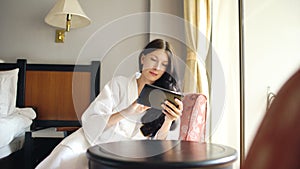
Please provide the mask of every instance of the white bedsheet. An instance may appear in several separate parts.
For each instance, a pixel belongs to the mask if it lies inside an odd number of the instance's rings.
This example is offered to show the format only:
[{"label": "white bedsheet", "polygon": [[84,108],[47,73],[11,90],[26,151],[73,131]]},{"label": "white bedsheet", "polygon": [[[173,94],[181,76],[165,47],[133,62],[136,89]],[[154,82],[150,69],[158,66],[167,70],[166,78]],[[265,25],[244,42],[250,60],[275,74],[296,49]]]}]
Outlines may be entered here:
[{"label": "white bedsheet", "polygon": [[0,148],[1,148],[9,144],[14,138],[23,134],[29,128],[32,123],[32,118],[33,120],[36,116],[36,114],[32,108],[16,108],[13,114],[10,115],[5,117],[1,117],[0,120]]},{"label": "white bedsheet", "polygon": [[22,148],[25,140],[25,133],[22,133],[22,135],[16,137],[7,145],[0,148],[0,159],[1,159],[10,155],[10,154],[19,150]]}]

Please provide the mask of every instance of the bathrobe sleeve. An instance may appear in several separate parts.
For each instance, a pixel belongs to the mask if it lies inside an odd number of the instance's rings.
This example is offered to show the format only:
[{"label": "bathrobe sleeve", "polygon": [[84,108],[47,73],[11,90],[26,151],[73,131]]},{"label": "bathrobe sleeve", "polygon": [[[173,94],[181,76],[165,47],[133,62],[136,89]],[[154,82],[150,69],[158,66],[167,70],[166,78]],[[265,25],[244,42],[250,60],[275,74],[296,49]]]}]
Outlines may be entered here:
[{"label": "bathrobe sleeve", "polygon": [[[114,141],[115,136],[115,129],[118,128],[119,123],[109,128],[105,128],[108,121],[111,115],[121,110],[118,108],[127,108],[129,100],[125,101],[124,98],[127,90],[124,90],[124,85],[128,84],[128,79],[125,77],[116,77],[106,84],[101,92],[82,115],[82,126],[86,137],[88,141],[91,145],[99,144],[101,143]],[[123,99],[124,101],[119,101]]]}]

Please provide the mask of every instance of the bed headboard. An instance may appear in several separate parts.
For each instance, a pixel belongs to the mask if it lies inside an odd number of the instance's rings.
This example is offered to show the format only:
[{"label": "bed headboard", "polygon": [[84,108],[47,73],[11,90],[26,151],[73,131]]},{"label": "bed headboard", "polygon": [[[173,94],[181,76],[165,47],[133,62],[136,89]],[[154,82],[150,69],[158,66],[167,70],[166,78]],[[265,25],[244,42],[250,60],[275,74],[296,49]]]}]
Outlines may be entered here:
[{"label": "bed headboard", "polygon": [[100,61],[92,61],[91,65],[74,65],[52,64],[26,64],[26,85],[25,106],[32,107],[37,111],[37,117],[34,123],[33,127],[60,127],[81,126],[80,122],[81,116],[92,100],[99,94],[100,80]]},{"label": "bed headboard", "polygon": [[25,78],[26,64],[26,60],[22,59],[18,59],[17,62],[18,63],[0,63],[0,70],[11,70],[17,68],[19,68],[18,79],[17,91],[17,95],[16,106],[20,108],[24,107],[25,93]]}]

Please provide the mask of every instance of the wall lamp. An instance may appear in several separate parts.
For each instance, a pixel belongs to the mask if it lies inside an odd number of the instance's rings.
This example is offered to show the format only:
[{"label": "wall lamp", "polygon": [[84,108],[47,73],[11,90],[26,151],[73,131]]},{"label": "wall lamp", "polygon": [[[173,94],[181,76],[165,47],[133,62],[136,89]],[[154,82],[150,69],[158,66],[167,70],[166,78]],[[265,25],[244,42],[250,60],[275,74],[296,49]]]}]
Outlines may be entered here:
[{"label": "wall lamp", "polygon": [[57,0],[56,4],[54,6],[49,12],[45,18],[45,22],[50,25],[55,27],[64,28],[56,30],[55,42],[58,43],[63,43],[65,38],[65,32],[69,32],[71,28],[80,28],[89,25],[91,22],[90,17],[89,19],[83,11],[78,1],[79,0]]}]

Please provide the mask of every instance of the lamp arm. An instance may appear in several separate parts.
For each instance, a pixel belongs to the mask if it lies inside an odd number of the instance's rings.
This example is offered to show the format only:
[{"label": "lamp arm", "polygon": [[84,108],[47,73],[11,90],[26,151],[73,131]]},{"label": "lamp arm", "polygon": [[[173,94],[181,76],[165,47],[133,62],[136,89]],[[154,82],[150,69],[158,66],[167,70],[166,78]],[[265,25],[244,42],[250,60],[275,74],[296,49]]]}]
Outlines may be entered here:
[{"label": "lamp arm", "polygon": [[67,14],[67,16],[66,21],[67,19],[66,26],[66,31],[69,32],[70,31],[71,23],[72,14]]}]

